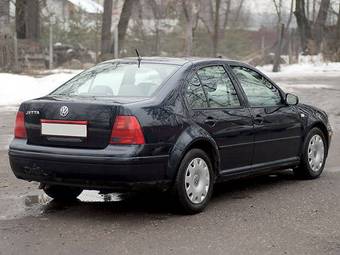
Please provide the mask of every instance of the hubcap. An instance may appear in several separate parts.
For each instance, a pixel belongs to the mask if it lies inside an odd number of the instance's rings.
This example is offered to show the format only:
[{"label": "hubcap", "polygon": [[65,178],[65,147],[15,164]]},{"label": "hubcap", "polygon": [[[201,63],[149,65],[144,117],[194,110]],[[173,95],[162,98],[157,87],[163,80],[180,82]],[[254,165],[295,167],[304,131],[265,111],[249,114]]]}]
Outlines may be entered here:
[{"label": "hubcap", "polygon": [[324,162],[324,144],[323,140],[320,135],[314,135],[311,139],[309,143],[308,150],[308,159],[309,165],[312,170],[316,172],[318,172],[322,166]]},{"label": "hubcap", "polygon": [[194,158],[189,164],[186,170],[185,177],[185,188],[187,196],[193,204],[197,204],[202,203],[205,199],[208,193],[209,188],[210,184],[210,176],[209,169],[206,162],[201,158]]}]

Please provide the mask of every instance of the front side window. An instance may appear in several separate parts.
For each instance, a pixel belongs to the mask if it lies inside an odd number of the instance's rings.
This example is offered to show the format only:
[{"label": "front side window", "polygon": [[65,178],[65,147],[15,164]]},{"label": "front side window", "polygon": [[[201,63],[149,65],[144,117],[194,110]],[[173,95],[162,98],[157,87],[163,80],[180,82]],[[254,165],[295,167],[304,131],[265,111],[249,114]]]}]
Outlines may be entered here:
[{"label": "front side window", "polygon": [[197,73],[205,91],[207,95],[209,107],[212,108],[234,108],[240,106],[240,102],[238,98],[237,94],[231,80],[223,67],[224,66],[213,66],[209,67],[205,67],[197,71]]},{"label": "front side window", "polygon": [[134,63],[126,63],[113,62],[101,64],[85,71],[64,84],[52,93],[51,95],[60,95],[80,97],[148,97],[152,96],[162,83],[168,79],[180,66],[175,65],[146,63],[141,63],[140,67]]},{"label": "front side window", "polygon": [[265,78],[256,72],[250,69],[244,67],[232,66],[233,71],[237,77],[240,82],[243,89],[248,99],[250,106],[255,107],[274,106],[278,106],[282,104],[282,99],[279,90],[270,82]]}]

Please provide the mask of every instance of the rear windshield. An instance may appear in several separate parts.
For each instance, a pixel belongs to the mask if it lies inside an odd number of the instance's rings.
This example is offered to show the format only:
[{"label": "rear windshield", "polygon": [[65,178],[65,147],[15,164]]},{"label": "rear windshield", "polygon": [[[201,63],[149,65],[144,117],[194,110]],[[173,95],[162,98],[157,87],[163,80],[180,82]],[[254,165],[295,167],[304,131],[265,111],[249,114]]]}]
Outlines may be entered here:
[{"label": "rear windshield", "polygon": [[107,63],[99,65],[85,71],[72,79],[51,93],[51,95],[79,96],[82,97],[148,97],[152,96],[162,83],[168,79],[180,66],[175,65],[163,64],[141,63],[140,67],[135,63],[119,63]]}]

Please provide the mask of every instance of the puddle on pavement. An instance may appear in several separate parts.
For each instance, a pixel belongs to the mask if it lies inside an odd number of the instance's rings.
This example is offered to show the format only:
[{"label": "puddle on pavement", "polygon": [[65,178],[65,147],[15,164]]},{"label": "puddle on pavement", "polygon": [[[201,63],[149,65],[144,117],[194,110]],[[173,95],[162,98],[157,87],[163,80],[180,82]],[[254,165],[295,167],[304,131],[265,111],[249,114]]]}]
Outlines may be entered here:
[{"label": "puddle on pavement", "polygon": [[16,219],[31,216],[37,217],[45,214],[66,209],[75,205],[78,205],[82,203],[113,202],[118,202],[123,200],[123,194],[117,193],[101,194],[97,191],[83,191],[76,201],[72,202],[61,202],[54,200],[43,193],[36,194],[32,195],[28,195],[20,197],[8,197],[0,198],[0,220],[5,220]]}]

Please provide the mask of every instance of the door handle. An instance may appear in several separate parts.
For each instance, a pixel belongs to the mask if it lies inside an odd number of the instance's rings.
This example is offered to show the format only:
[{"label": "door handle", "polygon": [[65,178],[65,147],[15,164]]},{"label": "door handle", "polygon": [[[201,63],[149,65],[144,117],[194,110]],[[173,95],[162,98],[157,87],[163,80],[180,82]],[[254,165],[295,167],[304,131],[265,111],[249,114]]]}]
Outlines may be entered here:
[{"label": "door handle", "polygon": [[254,119],[254,123],[260,125],[258,124],[262,124],[264,121],[264,120],[263,116],[259,115],[256,115]]},{"label": "door handle", "polygon": [[214,118],[210,117],[208,117],[205,121],[204,123],[208,125],[213,127],[214,125],[215,127],[216,121]]}]

